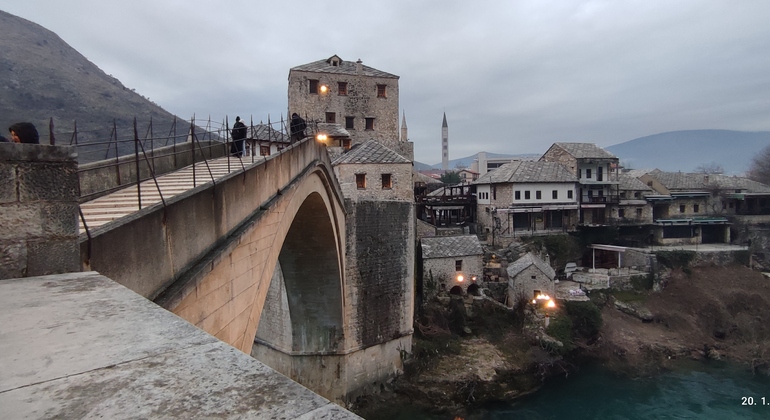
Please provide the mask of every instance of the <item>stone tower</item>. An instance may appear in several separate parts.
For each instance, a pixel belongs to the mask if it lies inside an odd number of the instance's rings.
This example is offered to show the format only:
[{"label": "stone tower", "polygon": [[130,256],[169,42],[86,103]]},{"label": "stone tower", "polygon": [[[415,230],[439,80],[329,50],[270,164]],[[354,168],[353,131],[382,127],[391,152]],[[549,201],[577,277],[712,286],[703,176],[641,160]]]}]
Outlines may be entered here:
[{"label": "stone tower", "polygon": [[442,170],[448,170],[448,128],[445,111],[443,116],[442,131]]},{"label": "stone tower", "polygon": [[398,114],[399,104],[399,76],[364,65],[361,60],[353,61],[342,60],[338,55],[291,68],[289,72],[288,99],[289,106],[288,115],[296,112],[305,119],[319,123],[338,124],[349,133],[353,145],[362,144],[372,138],[410,160],[413,160],[413,144],[399,140]]}]

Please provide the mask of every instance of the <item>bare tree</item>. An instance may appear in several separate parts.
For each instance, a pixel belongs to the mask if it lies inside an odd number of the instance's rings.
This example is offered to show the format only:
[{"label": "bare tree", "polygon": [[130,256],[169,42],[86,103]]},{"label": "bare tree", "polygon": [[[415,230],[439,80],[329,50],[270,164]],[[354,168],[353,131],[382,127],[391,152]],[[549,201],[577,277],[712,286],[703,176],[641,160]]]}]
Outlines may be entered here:
[{"label": "bare tree", "polygon": [[723,174],[724,170],[723,166],[717,163],[712,161],[713,162],[702,164],[697,166],[694,171],[695,173],[710,174]]},{"label": "bare tree", "polygon": [[753,159],[749,170],[747,173],[747,177],[755,181],[770,185],[770,145],[768,145],[757,154]]}]

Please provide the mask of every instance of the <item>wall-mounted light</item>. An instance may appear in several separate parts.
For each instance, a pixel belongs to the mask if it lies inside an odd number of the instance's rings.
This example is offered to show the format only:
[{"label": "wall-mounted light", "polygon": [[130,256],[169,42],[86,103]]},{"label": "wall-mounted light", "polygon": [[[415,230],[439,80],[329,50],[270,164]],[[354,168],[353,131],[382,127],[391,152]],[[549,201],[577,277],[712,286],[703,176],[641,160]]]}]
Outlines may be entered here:
[{"label": "wall-mounted light", "polygon": [[320,87],[320,92],[323,94],[327,93],[329,91],[329,87],[327,85],[323,84]]},{"label": "wall-mounted light", "polygon": [[327,139],[327,135],[322,133],[318,133],[320,134],[317,134],[316,139],[321,142],[325,142]]},{"label": "wall-mounted light", "polygon": [[457,277],[457,281],[459,282],[463,282],[464,281],[464,277],[462,275],[458,275]]}]

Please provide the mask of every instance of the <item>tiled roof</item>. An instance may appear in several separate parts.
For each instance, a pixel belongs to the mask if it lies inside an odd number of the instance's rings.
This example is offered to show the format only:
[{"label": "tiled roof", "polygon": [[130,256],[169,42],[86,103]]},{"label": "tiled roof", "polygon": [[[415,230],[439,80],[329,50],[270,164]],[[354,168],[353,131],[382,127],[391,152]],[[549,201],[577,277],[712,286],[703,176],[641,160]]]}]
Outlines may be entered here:
[{"label": "tiled roof", "polygon": [[592,158],[613,159],[617,159],[617,157],[592,143],[556,143],[554,144],[563,149],[575,158]]},{"label": "tiled roof", "polygon": [[654,171],[658,171],[659,173],[659,170],[655,169],[629,169],[631,170],[626,170],[621,173],[636,178],[638,178],[646,174],[651,173]]},{"label": "tiled roof", "polygon": [[653,192],[654,190],[648,186],[643,182],[636,177],[632,176],[627,173],[621,173],[619,176],[619,189],[629,191],[642,191]]},{"label": "tiled roof", "polygon": [[705,191],[715,186],[722,189],[735,190],[741,190],[741,192],[756,193],[770,193],[770,186],[751,180],[747,178],[714,174],[689,173],[675,172],[651,172],[649,175],[656,179],[670,191],[675,192],[680,191]]},{"label": "tiled roof", "polygon": [[413,175],[415,179],[416,182],[422,182],[428,184],[434,184],[441,183],[441,181],[424,174],[417,171],[413,171]]},{"label": "tiled roof", "polygon": [[254,139],[265,141],[282,142],[289,143],[289,138],[285,134],[280,131],[274,129],[266,124],[260,124],[248,127],[249,131],[247,138]]},{"label": "tiled roof", "polygon": [[[356,75],[356,61],[340,61],[339,65],[335,66],[332,65],[331,57],[328,59],[324,59],[291,68],[290,71],[302,71],[326,73]],[[384,72],[362,64],[362,69],[361,74],[367,76],[399,79],[399,76]]]},{"label": "tiled roof", "polygon": [[487,173],[472,183],[476,184],[511,183],[548,182],[552,183],[559,182],[578,182],[577,178],[565,167],[559,163],[540,161],[516,161],[503,165]]},{"label": "tiled roof", "polygon": [[514,277],[533,264],[542,272],[552,280],[556,277],[555,270],[539,258],[531,253],[528,253],[523,256],[511,264],[508,265],[507,272],[510,279]]},{"label": "tiled roof", "polygon": [[422,254],[423,258],[442,258],[475,255],[482,255],[483,251],[477,236],[473,235],[466,235],[463,236],[427,237],[421,240]]},{"label": "tiled roof", "polygon": [[329,137],[333,137],[337,138],[342,137],[350,137],[350,133],[344,128],[340,124],[332,123],[317,123],[317,132],[323,133],[328,135]]},{"label": "tiled roof", "polygon": [[359,164],[382,163],[411,163],[411,161],[405,158],[394,151],[384,146],[375,140],[370,140],[362,144],[355,146],[346,153],[340,156],[333,161],[333,165],[346,164]]}]

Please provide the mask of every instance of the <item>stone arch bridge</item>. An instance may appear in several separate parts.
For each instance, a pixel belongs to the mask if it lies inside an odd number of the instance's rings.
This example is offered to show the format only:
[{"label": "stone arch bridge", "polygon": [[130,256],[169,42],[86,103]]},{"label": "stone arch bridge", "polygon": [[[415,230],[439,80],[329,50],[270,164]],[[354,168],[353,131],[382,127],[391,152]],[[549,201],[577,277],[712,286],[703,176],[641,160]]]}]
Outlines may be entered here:
[{"label": "stone arch bridge", "polygon": [[[230,158],[227,166],[237,168],[208,183],[183,190],[175,195],[99,226],[94,221],[128,199],[103,197],[81,204],[88,231],[81,235],[81,268],[97,271],[161,305],[209,333],[256,358],[329,399],[341,401],[401,371],[401,353],[411,348],[411,331],[364,345],[358,335],[357,288],[345,281],[345,204],[325,147],[308,138],[277,153],[249,164]],[[88,176],[81,168],[81,187],[100,175],[98,167]],[[209,168],[228,158],[208,161]],[[393,314],[410,321],[413,314]],[[148,185],[142,194],[148,194],[155,186]]]}]

